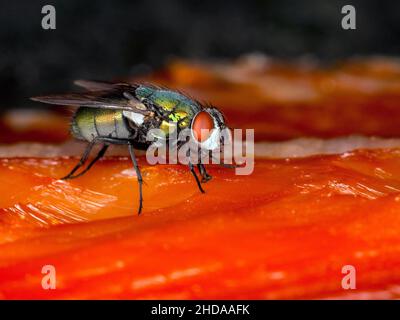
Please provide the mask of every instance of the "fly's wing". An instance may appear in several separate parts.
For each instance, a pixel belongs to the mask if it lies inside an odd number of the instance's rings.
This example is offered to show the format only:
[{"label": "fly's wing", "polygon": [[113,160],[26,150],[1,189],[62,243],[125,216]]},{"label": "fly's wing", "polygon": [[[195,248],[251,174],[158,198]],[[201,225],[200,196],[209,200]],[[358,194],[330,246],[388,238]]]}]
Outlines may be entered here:
[{"label": "fly's wing", "polygon": [[74,84],[85,89],[89,91],[108,91],[115,90],[117,86],[118,87],[127,87],[131,86],[129,84],[121,83],[118,84],[109,82],[104,82],[89,80],[76,80],[75,79]]},{"label": "fly's wing", "polygon": [[109,90],[97,90],[88,92],[41,96],[31,98],[32,100],[55,105],[79,107],[88,107],[108,109],[112,109],[132,111],[146,115],[149,113],[145,105],[135,98],[133,94],[129,92],[135,89],[134,87],[128,84],[109,84]]}]

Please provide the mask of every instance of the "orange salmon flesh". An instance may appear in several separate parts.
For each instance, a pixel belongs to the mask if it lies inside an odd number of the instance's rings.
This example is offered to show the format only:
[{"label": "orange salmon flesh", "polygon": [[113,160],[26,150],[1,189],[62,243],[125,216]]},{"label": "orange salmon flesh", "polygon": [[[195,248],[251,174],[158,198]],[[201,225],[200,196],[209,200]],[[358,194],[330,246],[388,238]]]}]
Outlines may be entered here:
[{"label": "orange salmon flesh", "polygon": [[[203,186],[207,194],[200,194],[187,167],[176,165],[148,166],[142,157],[138,160],[144,177],[144,213],[137,216],[138,194],[137,181],[128,158],[108,158],[99,162],[89,173],[79,179],[68,181],[56,180],[77,162],[77,158],[17,158],[0,160],[1,191],[0,206],[0,298],[12,299],[21,298],[104,298],[177,299],[208,298],[229,299],[250,298],[254,299],[331,298],[399,298],[400,275],[400,149],[357,151],[340,155],[327,155],[296,159],[256,159],[255,172],[248,176],[238,176],[231,170],[213,166],[208,170],[215,178]],[[357,270],[357,290],[342,290],[343,265],[353,265]],[[57,272],[57,290],[42,290],[43,265],[53,265]]]}]

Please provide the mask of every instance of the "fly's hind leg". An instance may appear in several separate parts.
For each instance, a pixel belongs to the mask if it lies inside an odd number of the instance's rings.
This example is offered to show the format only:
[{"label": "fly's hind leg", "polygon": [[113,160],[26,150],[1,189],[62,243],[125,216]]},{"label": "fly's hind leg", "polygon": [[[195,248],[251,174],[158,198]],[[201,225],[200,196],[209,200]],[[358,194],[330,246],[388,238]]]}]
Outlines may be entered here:
[{"label": "fly's hind leg", "polygon": [[69,174],[61,178],[62,180],[66,180],[74,178],[73,174],[80,168],[84,165],[87,160],[92,149],[96,142],[96,139],[93,139],[87,146],[81,158],[77,164],[71,171]]},{"label": "fly's hind leg", "polygon": [[201,182],[204,183],[205,183],[212,179],[212,176],[208,174],[204,165],[205,164],[199,163],[197,166],[199,171],[202,178]]},{"label": "fly's hind leg", "polygon": [[69,179],[74,179],[84,175],[85,173],[89,171],[94,164],[100,159],[103,157],[107,150],[109,146],[109,145],[104,144],[103,146],[94,159],[92,159],[92,160],[84,170],[78,174],[74,175],[69,177]]},{"label": "fly's hind leg", "polygon": [[138,182],[139,186],[139,203],[138,214],[140,214],[142,210],[143,204],[143,194],[142,189],[143,181],[140,169],[139,168],[135,155],[133,146],[130,142],[128,145],[128,147],[130,155],[134,168],[136,172]]}]

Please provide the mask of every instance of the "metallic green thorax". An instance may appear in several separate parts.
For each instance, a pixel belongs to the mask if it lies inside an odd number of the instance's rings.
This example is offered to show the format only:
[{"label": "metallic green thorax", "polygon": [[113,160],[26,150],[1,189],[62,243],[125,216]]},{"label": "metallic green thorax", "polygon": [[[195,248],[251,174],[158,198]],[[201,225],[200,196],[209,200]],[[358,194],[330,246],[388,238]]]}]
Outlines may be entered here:
[{"label": "metallic green thorax", "polygon": [[178,92],[154,87],[140,86],[135,91],[137,98],[142,101],[146,99],[150,101],[164,110],[170,112],[168,117],[170,121],[162,121],[159,127],[167,135],[171,126],[168,122],[179,123],[179,129],[183,129],[188,127],[196,113],[197,113],[201,110],[201,106],[197,102]]},{"label": "metallic green thorax", "polygon": [[201,106],[195,101],[178,92],[159,88],[139,85],[136,89],[135,94],[137,99],[143,102],[146,107],[146,101],[161,109],[168,115],[168,120],[160,118],[154,114],[150,117],[146,117],[143,122],[134,123],[127,120],[122,110],[81,107],[77,110],[72,120],[71,131],[76,138],[83,139],[89,141],[98,136],[110,137],[120,139],[129,139],[132,135],[132,131],[136,131],[136,139],[140,142],[144,142],[148,130],[154,128],[161,129],[167,137],[169,130],[179,127],[179,130],[189,127],[194,116],[201,110]]}]

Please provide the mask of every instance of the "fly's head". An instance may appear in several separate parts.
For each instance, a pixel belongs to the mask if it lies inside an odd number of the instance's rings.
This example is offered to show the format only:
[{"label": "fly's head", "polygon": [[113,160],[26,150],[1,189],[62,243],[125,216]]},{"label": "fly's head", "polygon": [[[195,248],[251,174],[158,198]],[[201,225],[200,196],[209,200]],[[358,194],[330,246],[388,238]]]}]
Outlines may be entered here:
[{"label": "fly's head", "polygon": [[208,107],[203,109],[194,116],[191,123],[191,132],[192,138],[199,146],[202,150],[202,152],[213,151],[217,149],[222,149],[224,145],[231,141],[231,137],[230,132],[226,124],[225,119],[223,115],[217,108],[213,107]]}]

